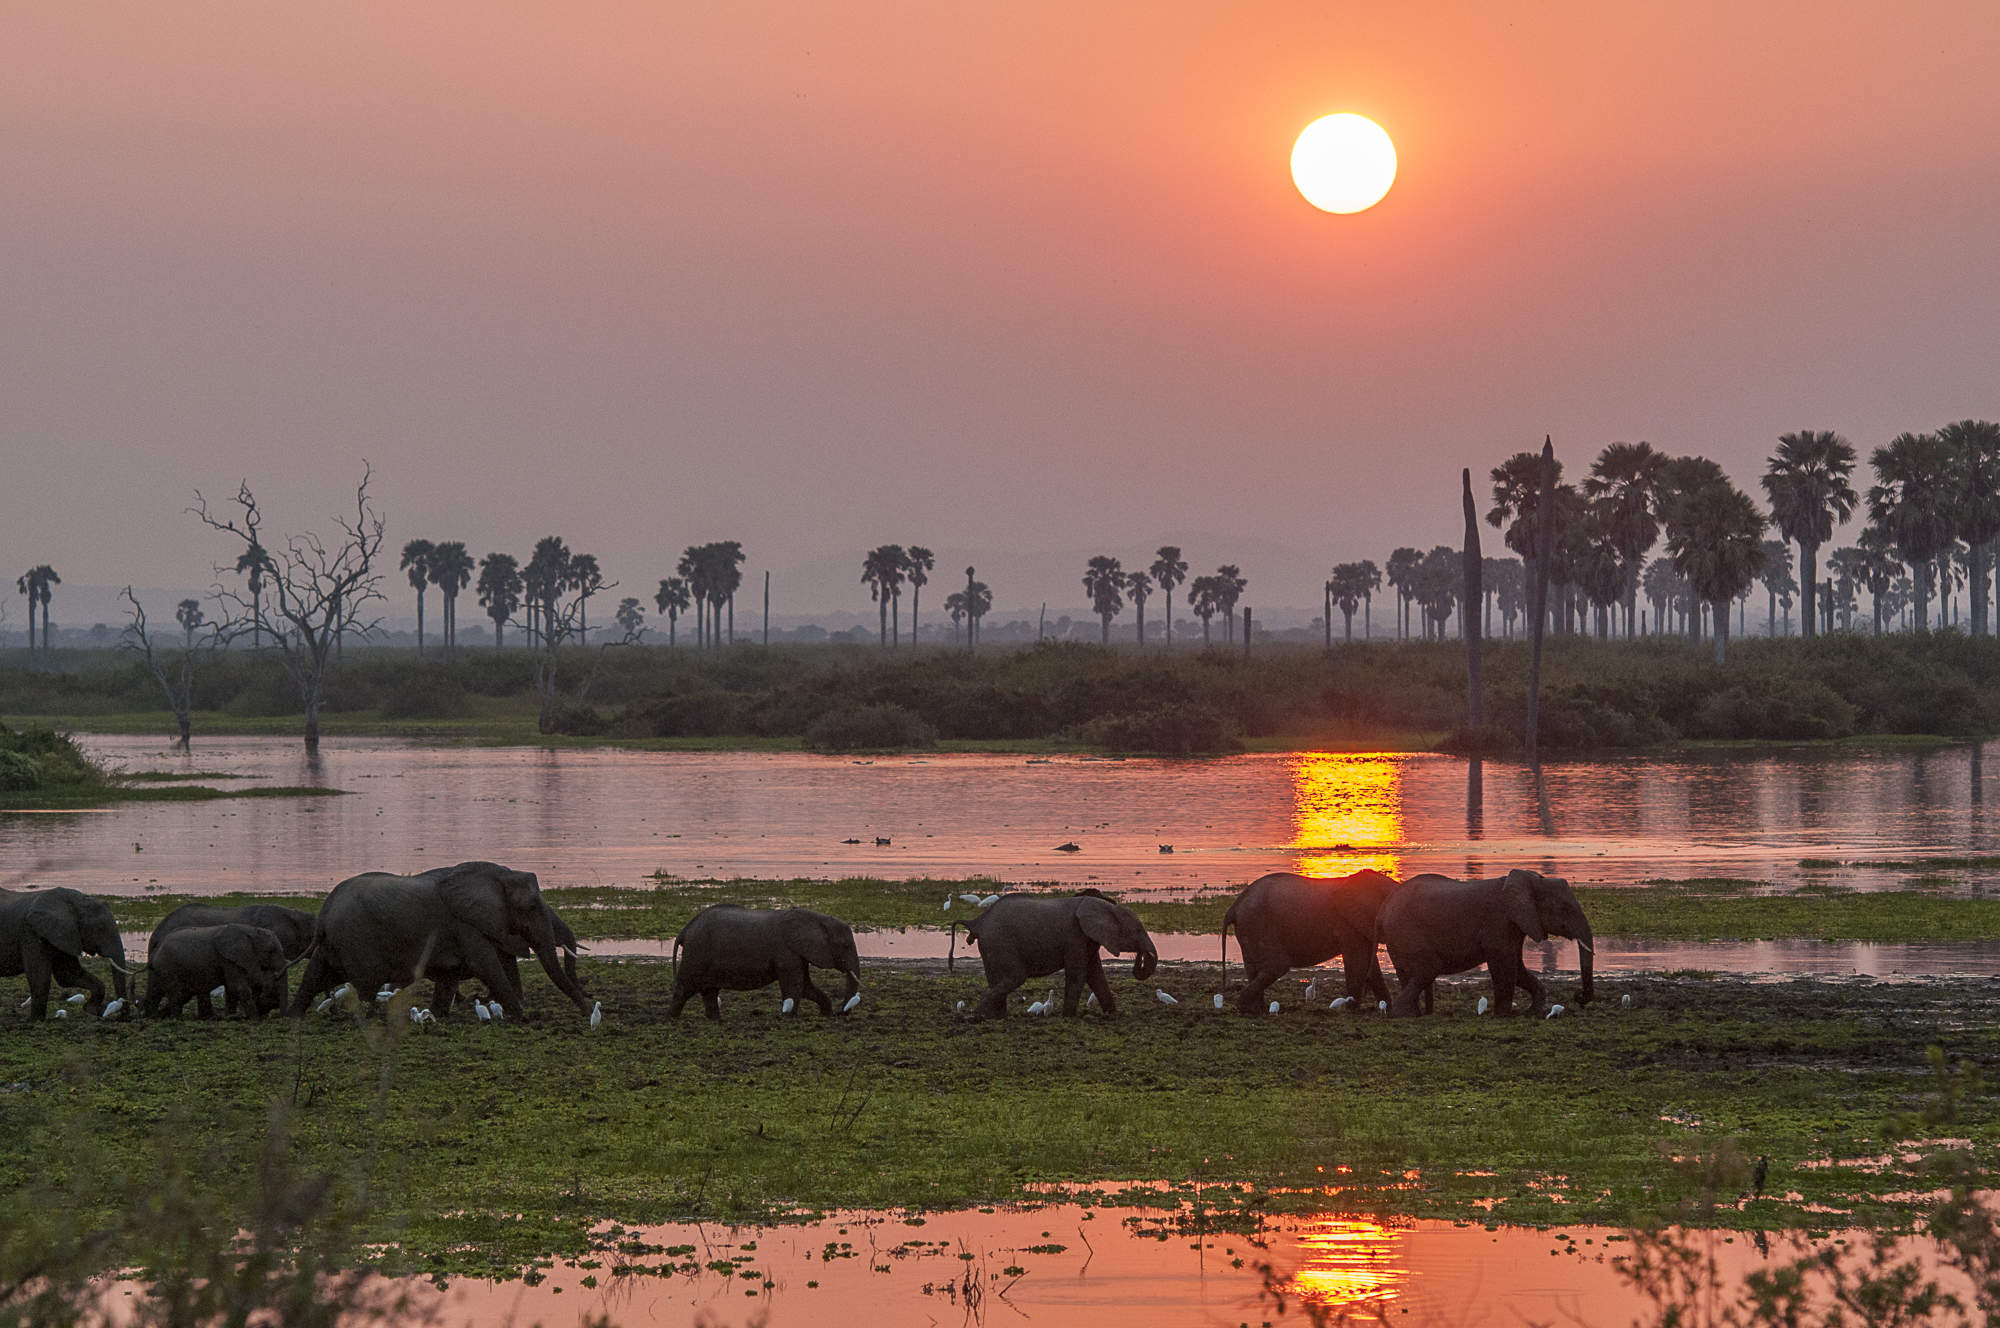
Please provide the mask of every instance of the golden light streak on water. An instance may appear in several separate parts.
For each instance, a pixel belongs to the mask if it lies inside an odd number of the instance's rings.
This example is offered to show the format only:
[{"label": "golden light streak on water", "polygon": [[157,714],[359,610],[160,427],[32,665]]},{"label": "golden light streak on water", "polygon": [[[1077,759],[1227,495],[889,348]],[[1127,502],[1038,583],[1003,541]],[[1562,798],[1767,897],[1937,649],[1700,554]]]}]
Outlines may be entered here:
[{"label": "golden light streak on water", "polygon": [[1368,868],[1401,878],[1401,764],[1394,756],[1368,753],[1300,753],[1293,769],[1294,815],[1295,831],[1291,847],[1299,852],[1296,872],[1311,877],[1338,877]]},{"label": "golden light streak on water", "polygon": [[1296,1242],[1299,1261],[1288,1286],[1297,1295],[1323,1307],[1376,1306],[1395,1300],[1410,1277],[1405,1246],[1409,1234],[1364,1217],[1325,1217],[1301,1229]]}]

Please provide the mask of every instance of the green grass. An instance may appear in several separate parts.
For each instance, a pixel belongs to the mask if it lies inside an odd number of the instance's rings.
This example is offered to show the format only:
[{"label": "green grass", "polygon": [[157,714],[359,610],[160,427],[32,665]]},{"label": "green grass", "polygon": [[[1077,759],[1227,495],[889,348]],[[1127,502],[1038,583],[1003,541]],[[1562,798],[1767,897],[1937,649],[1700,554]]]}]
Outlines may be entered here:
[{"label": "green grass", "polygon": [[[1740,1226],[1894,1224],[1910,1220],[1908,1191],[1928,1189],[1919,1163],[1801,1168],[1809,1160],[1868,1158],[1884,1152],[1882,1122],[1922,1099],[1926,1043],[1990,1066],[2000,1054],[2000,994],[1993,985],[1631,980],[1603,982],[1598,1006],[1560,1021],[1473,1019],[1483,981],[1445,984],[1436,1017],[1411,1022],[1339,1015],[1288,1000],[1282,1015],[1247,1019],[1209,1010],[1213,968],[1171,965],[1143,987],[1115,977],[1120,1016],[965,1023],[951,1009],[980,991],[977,975],[874,964],[855,1016],[779,1020],[774,992],[725,996],[723,1022],[662,1020],[670,975],[660,963],[585,963],[584,977],[609,1014],[595,1034],[531,975],[531,1022],[482,1027],[463,1011],[431,1034],[399,1036],[384,1113],[375,1117],[382,1065],[351,1020],[14,1024],[0,1039],[0,1186],[69,1165],[65,1142],[87,1127],[103,1172],[146,1168],[151,1147],[211,1148],[218,1172],[254,1170],[270,1100],[286,1102],[300,1160],[348,1179],[377,1144],[370,1231],[437,1273],[507,1272],[552,1256],[580,1256],[596,1221],[749,1220],[840,1207],[950,1207],[1024,1199],[1031,1184],[1151,1178],[1247,1182],[1246,1209],[1326,1208],[1528,1223],[1625,1223],[1688,1193],[1691,1183],[1667,1158],[1727,1137],[1771,1158],[1772,1200],[1720,1214]],[[1972,1137],[1989,1186],[1996,1163],[1991,1095],[1968,1102],[1956,1132]],[[1154,984],[1181,997],[1172,1008],[1151,999]]]}]

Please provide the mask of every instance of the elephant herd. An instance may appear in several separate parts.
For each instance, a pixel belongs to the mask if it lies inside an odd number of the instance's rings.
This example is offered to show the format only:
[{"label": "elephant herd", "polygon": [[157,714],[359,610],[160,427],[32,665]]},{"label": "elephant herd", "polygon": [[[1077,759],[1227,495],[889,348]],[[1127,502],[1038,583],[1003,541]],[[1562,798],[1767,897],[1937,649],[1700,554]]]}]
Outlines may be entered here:
[{"label": "elephant herd", "polygon": [[[577,937],[544,900],[535,875],[481,860],[407,876],[371,871],[340,882],[315,914],[273,905],[183,905],[160,922],[149,941],[143,1013],[174,1016],[192,999],[205,1019],[219,995],[229,1012],[303,1015],[332,992],[400,989],[424,977],[434,984],[431,1015],[449,1016],[461,982],[476,980],[492,1002],[492,1017],[519,1018],[524,1011],[519,961],[533,956],[556,988],[595,1023],[599,1010],[576,977]],[[1236,930],[1247,975],[1237,1008],[1259,1013],[1268,988],[1288,971],[1342,957],[1349,1005],[1371,995],[1399,1016],[1428,1012],[1435,978],[1486,965],[1498,1014],[1511,1014],[1517,986],[1539,1005],[1543,988],[1520,960],[1523,940],[1570,936],[1582,949],[1580,1003],[1592,998],[1592,931],[1567,881],[1517,869],[1498,879],[1465,881],[1424,874],[1401,884],[1372,870],[1330,880],[1277,872],[1252,882],[1229,908],[1222,928],[1226,979],[1227,932]],[[799,908],[772,911],[718,903],[700,910],[675,939],[671,1018],[697,995],[711,1020],[720,1016],[720,993],[779,985],[785,1014],[800,1013],[809,1001],[824,1014],[851,1012],[860,1000],[859,960],[852,929],[837,918]],[[1143,981],[1157,967],[1157,949],[1139,918],[1097,890],[1066,896],[1014,893],[974,900],[982,908],[965,932],[979,950],[988,986],[972,1017],[1004,1017],[1009,996],[1029,980],[1063,973],[1062,1013],[1076,1016],[1085,1000],[1116,1013],[1099,952],[1134,955],[1133,976]],[[91,1010],[115,1015],[134,994],[115,920],[105,901],[65,888],[28,892],[0,890],[0,977],[26,976],[30,1018],[46,1017],[51,985],[82,990]],[[109,961],[117,998],[106,1005],[104,985],[79,960],[86,953]],[[838,1002],[812,982],[811,969],[835,970],[845,981]],[[1375,953],[1385,944],[1401,984],[1393,1005]],[[288,990],[289,970],[304,963],[296,990]]]}]

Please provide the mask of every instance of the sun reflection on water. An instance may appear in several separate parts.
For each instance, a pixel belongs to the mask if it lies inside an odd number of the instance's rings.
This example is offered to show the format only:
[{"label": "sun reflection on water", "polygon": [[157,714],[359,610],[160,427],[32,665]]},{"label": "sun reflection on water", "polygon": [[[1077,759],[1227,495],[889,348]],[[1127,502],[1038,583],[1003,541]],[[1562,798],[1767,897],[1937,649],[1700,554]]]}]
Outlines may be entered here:
[{"label": "sun reflection on water", "polygon": [[1338,877],[1368,868],[1400,878],[1401,810],[1401,767],[1398,758],[1385,754],[1301,753],[1293,769],[1295,832],[1291,847],[1298,851],[1297,873],[1314,877]]},{"label": "sun reflection on water", "polygon": [[1404,1249],[1408,1233],[1364,1217],[1328,1217],[1312,1221],[1296,1234],[1300,1262],[1290,1280],[1291,1290],[1302,1298],[1327,1308],[1394,1301],[1410,1276]]}]

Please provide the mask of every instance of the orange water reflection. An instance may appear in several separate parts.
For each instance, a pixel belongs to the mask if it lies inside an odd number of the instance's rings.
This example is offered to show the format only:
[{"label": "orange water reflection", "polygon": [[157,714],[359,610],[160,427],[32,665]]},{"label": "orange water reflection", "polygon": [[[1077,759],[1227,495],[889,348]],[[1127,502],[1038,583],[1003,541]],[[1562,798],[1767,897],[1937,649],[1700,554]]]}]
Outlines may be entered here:
[{"label": "orange water reflection", "polygon": [[1400,879],[1402,830],[1401,761],[1395,755],[1372,753],[1299,753],[1292,771],[1295,833],[1290,846],[1299,853],[1295,871],[1309,877],[1335,877],[1370,868]]},{"label": "orange water reflection", "polygon": [[1406,1248],[1410,1230],[1394,1228],[1364,1217],[1328,1217],[1313,1219],[1296,1234],[1298,1262],[1288,1284],[1290,1290],[1301,1298],[1328,1308],[1383,1305],[1396,1299],[1410,1275]]}]

